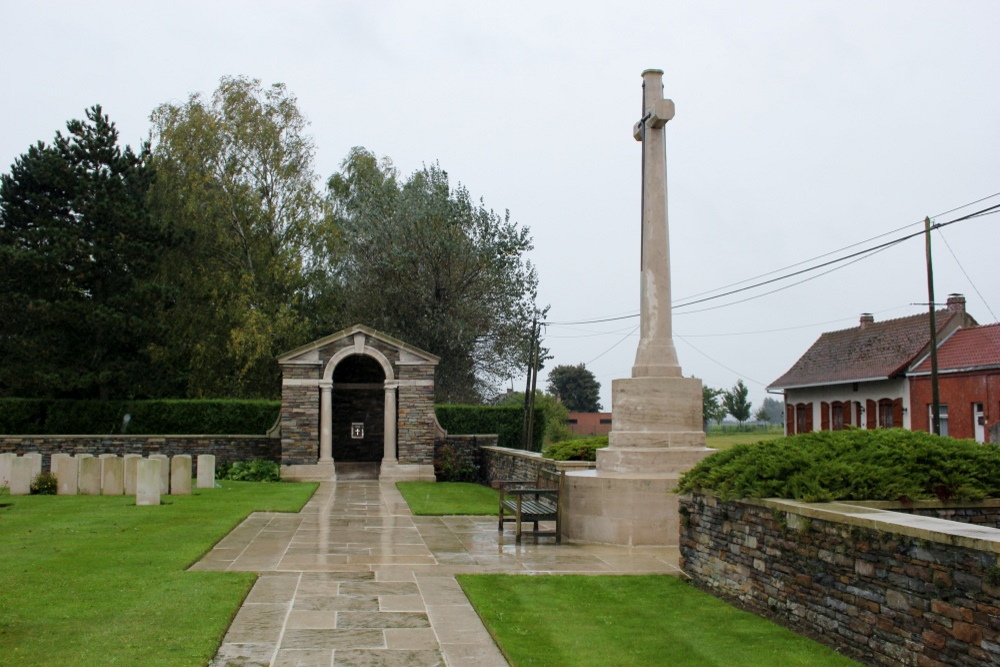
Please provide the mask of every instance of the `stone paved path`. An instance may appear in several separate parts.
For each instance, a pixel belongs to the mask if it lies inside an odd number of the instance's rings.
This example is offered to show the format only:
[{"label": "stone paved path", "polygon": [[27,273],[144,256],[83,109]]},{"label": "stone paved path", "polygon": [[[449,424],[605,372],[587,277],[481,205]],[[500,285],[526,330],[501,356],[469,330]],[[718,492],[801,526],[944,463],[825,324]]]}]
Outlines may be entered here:
[{"label": "stone paved path", "polygon": [[629,548],[592,545],[554,544],[552,538],[526,538],[522,545],[515,545],[511,526],[500,536],[495,519],[484,517],[414,517],[394,485],[362,481],[324,483],[299,514],[254,513],[190,569],[222,571],[254,571],[262,573],[231,625],[212,665],[314,665],[413,666],[436,665],[488,667],[507,665],[456,581],[454,574],[491,572],[537,574],[549,573],[600,574],[678,573],[676,548]]}]

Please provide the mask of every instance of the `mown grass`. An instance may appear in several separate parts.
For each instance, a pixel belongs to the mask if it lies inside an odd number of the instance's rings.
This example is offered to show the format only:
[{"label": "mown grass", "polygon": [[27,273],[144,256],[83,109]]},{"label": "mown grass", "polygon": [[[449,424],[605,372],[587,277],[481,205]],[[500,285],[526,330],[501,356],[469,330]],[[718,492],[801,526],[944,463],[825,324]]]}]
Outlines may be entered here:
[{"label": "mown grass", "polygon": [[759,617],[735,608],[671,576],[576,576],[458,575],[459,582],[511,665],[593,667],[664,665],[675,667],[772,667],[776,665],[820,667],[857,664],[824,646]]},{"label": "mown grass", "polygon": [[750,444],[769,441],[782,437],[784,433],[779,426],[776,430],[762,431],[728,432],[709,432],[706,437],[706,446],[713,449],[722,450],[726,450],[738,444]]},{"label": "mown grass", "polygon": [[492,488],[473,483],[453,482],[398,482],[397,486],[414,515],[435,516],[460,515],[495,515],[498,510],[498,492]]},{"label": "mown grass", "polygon": [[192,496],[164,496],[165,505],[137,507],[132,496],[0,496],[0,664],[40,665],[204,665],[213,657],[222,637],[257,576],[253,573],[188,572],[184,571],[252,511],[298,511],[315,490],[316,484],[269,484],[222,481],[220,489],[197,489]]}]

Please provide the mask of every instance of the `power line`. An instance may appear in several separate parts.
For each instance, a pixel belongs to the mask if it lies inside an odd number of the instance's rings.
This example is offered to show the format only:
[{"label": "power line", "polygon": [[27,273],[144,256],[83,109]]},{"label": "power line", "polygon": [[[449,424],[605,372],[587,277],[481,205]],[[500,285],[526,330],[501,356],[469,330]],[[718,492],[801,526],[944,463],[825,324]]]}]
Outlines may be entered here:
[{"label": "power line", "polygon": [[939,237],[944,243],[955,261],[973,289],[983,302],[990,314],[995,322],[997,319],[989,304],[978,289],[964,268],[942,232],[938,230]]},{"label": "power line", "polygon": [[736,377],[744,378],[766,389],[766,385],[725,365],[702,351],[691,343],[686,338],[675,333],[674,336],[681,340],[695,351],[719,366],[738,376]]},{"label": "power line", "polygon": [[589,361],[584,365],[589,365],[596,361],[619,345],[636,332],[639,328],[639,326],[635,326],[630,332],[626,334],[611,346]]}]

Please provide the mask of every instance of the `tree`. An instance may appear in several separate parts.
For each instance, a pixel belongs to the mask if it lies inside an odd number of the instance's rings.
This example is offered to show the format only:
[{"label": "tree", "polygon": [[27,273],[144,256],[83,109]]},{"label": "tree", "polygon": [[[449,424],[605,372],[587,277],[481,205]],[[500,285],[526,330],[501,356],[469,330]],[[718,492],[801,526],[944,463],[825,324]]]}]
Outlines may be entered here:
[{"label": "tree", "polygon": [[770,397],[765,397],[764,401],[755,414],[755,418],[759,421],[762,421],[773,424],[779,424],[783,422],[784,418],[784,406],[782,402]]},{"label": "tree", "polygon": [[548,373],[548,392],[559,397],[570,412],[601,412],[601,405],[599,399],[600,385],[592,372],[585,368],[585,364],[581,363],[575,366],[571,365],[562,365],[556,366]]},{"label": "tree", "polygon": [[478,402],[523,367],[528,357],[530,327],[537,285],[536,271],[523,255],[532,248],[529,232],[510,220],[509,212],[502,217],[472,201],[466,188],[450,186],[447,173],[437,165],[425,166],[403,181],[388,158],[379,159],[364,148],[354,148],[327,184],[335,228],[342,245],[342,256],[325,267],[343,285],[345,309],[350,319],[380,329],[440,356],[436,384],[438,401]]},{"label": "tree", "polygon": [[57,132],[52,146],[40,142],[15,161],[9,174],[0,175],[0,323],[0,365],[4,370],[0,391],[9,395],[102,398],[143,396],[155,392],[149,370],[151,350],[161,339],[154,315],[164,293],[156,280],[160,253],[167,244],[167,237],[148,215],[147,196],[153,174],[146,144],[136,154],[130,147],[120,148],[118,131],[99,105],[86,110],[86,120],[69,120],[66,135]]},{"label": "tree", "polygon": [[703,427],[706,431],[710,421],[715,421],[720,424],[726,414],[726,410],[724,406],[720,404],[719,399],[725,392],[721,389],[715,389],[703,384]]},{"label": "tree", "polygon": [[[574,437],[567,424],[569,409],[555,396],[536,389],[535,400],[536,409],[541,409],[546,416],[546,426],[543,440],[546,445]],[[514,406],[523,408],[525,396],[524,392],[511,392],[504,395],[496,405],[503,406]]]},{"label": "tree", "polygon": [[[209,101],[193,93],[185,104],[164,103],[153,112],[153,154],[158,173],[151,197],[156,215],[173,229],[180,243],[167,264],[169,277],[179,289],[167,312],[172,346],[161,350],[162,363],[179,370],[181,391],[192,396],[275,396],[279,391],[276,355],[314,338],[322,317],[328,333],[337,313],[317,313],[307,277],[317,260],[315,231],[324,210],[313,167],[314,145],[305,132],[307,123],[283,83],[264,87],[259,80],[225,76]],[[329,290],[323,294],[327,305],[337,303]]]},{"label": "tree", "polygon": [[736,419],[739,423],[741,429],[745,422],[749,420],[751,413],[752,404],[747,399],[748,393],[748,389],[739,378],[735,386],[730,390],[724,393],[723,400],[726,411]]}]

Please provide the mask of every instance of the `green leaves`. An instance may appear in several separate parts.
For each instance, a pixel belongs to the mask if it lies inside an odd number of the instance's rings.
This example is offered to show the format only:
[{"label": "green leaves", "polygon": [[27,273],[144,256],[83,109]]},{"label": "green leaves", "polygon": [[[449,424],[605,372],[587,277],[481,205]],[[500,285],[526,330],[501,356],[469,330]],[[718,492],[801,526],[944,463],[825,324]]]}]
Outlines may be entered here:
[{"label": "green leaves", "polygon": [[957,440],[901,429],[851,430],[807,433],[751,445],[739,445],[706,458],[684,475],[678,488],[681,493],[702,489],[714,492],[724,499],[777,497],[809,501],[856,500],[913,500],[931,498],[942,500],[973,500],[1000,495],[1000,448],[992,444],[983,445],[970,440]]},{"label": "green leaves", "polygon": [[575,366],[571,365],[563,365],[555,366],[548,374],[548,393],[558,396],[570,412],[601,412],[601,407],[599,399],[600,385],[592,372],[582,363]]}]

